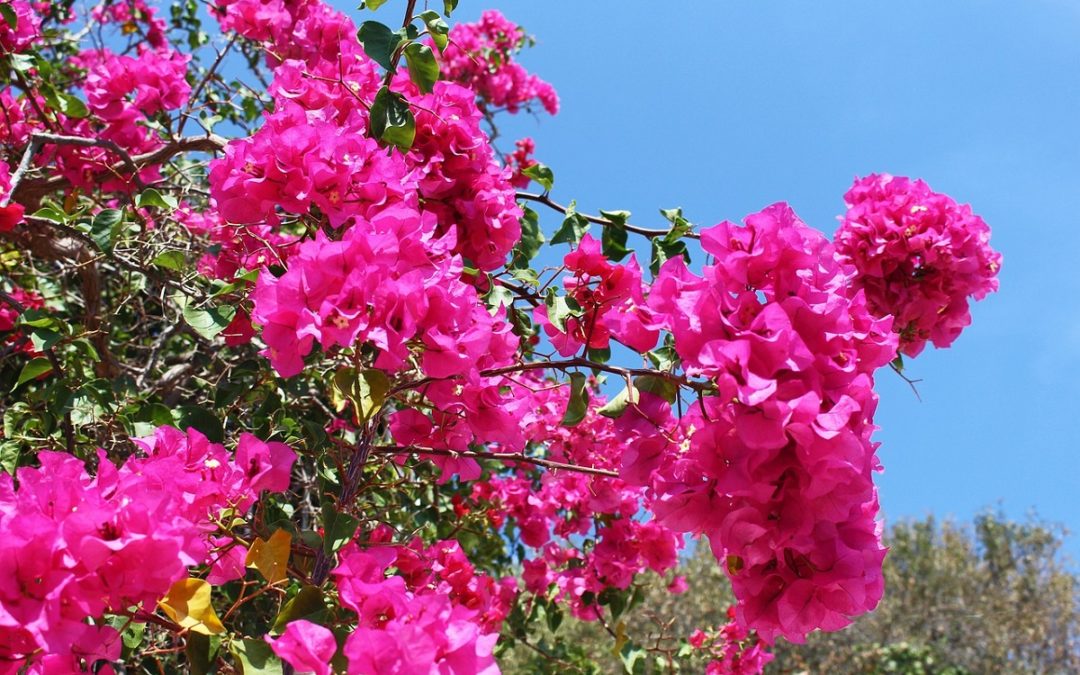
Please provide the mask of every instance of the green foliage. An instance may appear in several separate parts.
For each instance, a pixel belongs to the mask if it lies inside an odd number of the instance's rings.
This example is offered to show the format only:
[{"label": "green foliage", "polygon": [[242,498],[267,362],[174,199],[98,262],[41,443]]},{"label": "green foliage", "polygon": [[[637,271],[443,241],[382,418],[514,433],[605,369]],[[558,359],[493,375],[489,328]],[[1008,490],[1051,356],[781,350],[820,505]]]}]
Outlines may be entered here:
[{"label": "green foliage", "polygon": [[411,147],[415,138],[415,119],[406,99],[396,92],[392,92],[385,85],[377,94],[371,108],[371,131],[376,138],[405,151]]}]

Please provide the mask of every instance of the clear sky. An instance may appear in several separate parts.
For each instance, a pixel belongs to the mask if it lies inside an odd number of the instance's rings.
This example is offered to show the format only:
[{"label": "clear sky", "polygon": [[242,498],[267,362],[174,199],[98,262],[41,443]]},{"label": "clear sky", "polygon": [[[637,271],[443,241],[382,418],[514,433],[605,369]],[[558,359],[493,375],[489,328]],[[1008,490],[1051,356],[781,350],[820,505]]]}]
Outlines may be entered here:
[{"label": "clear sky", "polygon": [[[886,519],[933,514],[968,519],[984,507],[1002,507],[1009,516],[1022,517],[1029,510],[1080,533],[1080,227],[1080,2],[1073,0],[914,0],[902,3],[832,0],[592,1],[462,0],[454,21],[473,20],[486,8],[497,8],[537,37],[538,44],[521,59],[529,68],[555,85],[564,108],[556,118],[519,116],[502,125],[504,149],[523,134],[536,139],[537,157],[555,169],[557,200],[577,199],[582,210],[631,209],[636,225],[661,227],[657,208],[679,206],[700,226],[742,217],[778,200],[788,201],[806,222],[831,234],[852,177],[876,171],[923,178],[934,188],[972,205],[993,228],[993,245],[1004,254],[1000,292],[974,307],[974,323],[948,351],[929,350],[907,366],[922,395],[921,403],[891,371],[880,373],[879,441],[886,470],[878,479]],[[379,9],[378,18],[388,22],[405,4],[394,1]],[[1080,559],[1080,536],[1072,535],[1066,550]],[[361,21],[356,3],[337,3]]]}]

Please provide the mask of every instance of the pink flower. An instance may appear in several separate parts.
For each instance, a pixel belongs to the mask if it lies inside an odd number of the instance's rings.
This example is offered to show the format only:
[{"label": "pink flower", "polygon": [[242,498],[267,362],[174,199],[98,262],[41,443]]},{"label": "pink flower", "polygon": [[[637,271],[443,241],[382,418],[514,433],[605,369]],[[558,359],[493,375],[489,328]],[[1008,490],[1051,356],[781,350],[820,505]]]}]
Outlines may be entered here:
[{"label": "pink flower", "polygon": [[701,649],[706,642],[707,636],[705,632],[700,629],[695,629],[688,639],[689,644],[696,649]]},{"label": "pink flower", "polygon": [[337,644],[330,630],[321,626],[302,619],[288,624],[281,636],[276,639],[266,636],[265,640],[269,643],[275,654],[294,667],[298,675],[308,673],[319,675],[329,675],[332,671],[329,664],[337,649]]},{"label": "pink flower", "polygon": [[282,492],[288,490],[292,466],[296,459],[296,455],[285,443],[275,442],[263,442],[250,433],[244,433],[240,437],[236,452],[236,463],[245,473],[246,482],[252,492],[258,493],[263,490]]},{"label": "pink flower", "polygon": [[452,28],[449,43],[441,53],[442,69],[445,77],[474,90],[485,106],[491,108],[504,108],[512,114],[537,102],[550,114],[557,114],[559,106],[557,94],[551,86],[536,76],[529,73],[513,59],[529,40],[522,29],[508,20],[498,11],[490,10],[483,13],[478,23],[459,23]]},{"label": "pink flower", "polygon": [[894,329],[900,334],[900,351],[909,356],[919,355],[928,340],[939,348],[947,348],[970,322],[968,297],[980,300],[997,289],[1002,256],[990,247],[990,228],[966,205],[959,205],[947,195],[933,192],[925,182],[884,174],[858,179],[845,196],[848,209],[835,236],[838,254],[855,268],[854,287],[865,292],[868,304],[877,315],[894,316]]}]

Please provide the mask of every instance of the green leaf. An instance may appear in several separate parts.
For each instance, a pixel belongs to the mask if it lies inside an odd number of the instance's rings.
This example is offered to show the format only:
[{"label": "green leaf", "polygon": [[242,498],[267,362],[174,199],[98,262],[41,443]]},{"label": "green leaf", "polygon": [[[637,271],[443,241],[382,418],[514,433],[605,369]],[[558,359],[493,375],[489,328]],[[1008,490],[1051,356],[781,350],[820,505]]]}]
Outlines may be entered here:
[{"label": "green leaf", "polygon": [[331,396],[339,412],[343,410],[347,402],[352,404],[361,424],[367,421],[381,408],[390,389],[390,383],[384,371],[372,369],[358,373],[355,368],[348,367],[337,370],[332,379]]},{"label": "green leaf", "polygon": [[522,268],[516,268],[511,271],[511,274],[513,278],[526,284],[535,287],[539,286],[539,278],[536,271],[527,267]]},{"label": "green leaf", "polygon": [[678,385],[673,381],[666,378],[650,375],[643,375],[633,379],[633,384],[639,390],[661,397],[669,403],[674,403],[678,395]]},{"label": "green leaf", "polygon": [[571,201],[567,209],[563,223],[559,230],[555,233],[551,240],[551,244],[568,243],[576,246],[589,228],[589,222],[581,215],[576,212],[576,201]]},{"label": "green leaf", "polygon": [[192,632],[187,636],[185,653],[188,661],[187,666],[188,672],[192,675],[209,675],[212,660],[211,655],[211,641],[209,635],[196,632]]},{"label": "green leaf", "polygon": [[667,260],[681,255],[688,263],[690,260],[690,255],[685,243],[681,240],[670,242],[665,238],[661,238],[657,237],[652,240],[652,256],[650,266],[651,272],[655,275],[659,273],[659,269]]},{"label": "green leaf", "polygon": [[568,318],[581,316],[581,306],[574,300],[566,296],[559,296],[555,288],[549,288],[547,296],[545,298],[545,304],[549,322],[561,332],[566,332],[566,323]]},{"label": "green leaf", "polygon": [[366,0],[361,3],[361,8],[365,8],[374,11],[378,9],[385,4],[389,0]]},{"label": "green leaf", "polygon": [[89,235],[103,252],[111,252],[116,239],[120,232],[124,221],[124,211],[116,209],[104,209],[92,218]]},{"label": "green leaf", "polygon": [[334,553],[339,550],[352,540],[360,523],[358,519],[348,514],[338,511],[331,505],[325,504],[322,510],[324,530],[324,538],[323,545],[326,553]]},{"label": "green leaf", "polygon": [[624,672],[631,675],[637,675],[645,672],[645,667],[647,663],[648,654],[645,649],[630,642],[626,642],[619,651],[619,657],[624,668]]},{"label": "green leaf", "polygon": [[10,2],[4,1],[0,6],[0,15],[8,25],[12,31],[17,31],[18,27],[18,16]]},{"label": "green leaf", "polygon": [[177,408],[173,412],[177,428],[184,430],[194,428],[205,436],[212,442],[219,443],[224,440],[224,430],[221,420],[208,409],[200,406],[190,405],[184,405]]},{"label": "green leaf", "polygon": [[692,230],[692,225],[683,215],[681,207],[672,209],[661,209],[660,214],[673,225],[664,239],[669,243],[673,243]]},{"label": "green leaf", "polygon": [[57,108],[68,117],[76,119],[82,119],[89,116],[89,110],[83,101],[76,96],[63,92],[59,92],[57,99]]},{"label": "green leaf", "polygon": [[148,188],[136,197],[135,202],[136,206],[141,208],[148,207],[154,207],[166,209],[175,209],[179,206],[176,198],[168,194],[163,194],[152,188]]},{"label": "green leaf", "polygon": [[444,50],[448,42],[448,35],[450,28],[446,21],[435,10],[427,10],[418,15],[424,22],[431,37],[440,51]]},{"label": "green leaf", "polygon": [[240,667],[241,675],[283,675],[283,666],[281,660],[274,654],[269,644],[260,639],[247,638],[232,641],[230,645],[231,650]]},{"label": "green leaf", "polygon": [[563,611],[557,604],[551,603],[547,610],[546,616],[548,629],[553,633],[557,632],[563,620]]},{"label": "green leaf", "polygon": [[453,11],[457,8],[459,0],[443,0],[444,10],[444,15],[448,17],[452,14]]},{"label": "green leaf", "polygon": [[528,269],[527,263],[538,254],[545,240],[544,235],[539,224],[539,216],[536,211],[524,205],[521,223],[522,236],[514,250],[513,267]]},{"label": "green leaf", "polygon": [[146,624],[132,621],[126,626],[121,635],[122,641],[125,649],[130,650],[137,649],[142,643],[145,632]]},{"label": "green leaf", "polygon": [[587,353],[588,359],[593,362],[601,364],[607,363],[611,357],[611,351],[610,347],[606,347],[602,348],[588,348]]},{"label": "green leaf", "polygon": [[69,327],[57,317],[45,310],[39,309],[27,309],[19,317],[17,323],[30,337],[35,350],[44,351],[52,348],[66,335],[70,332]]},{"label": "green leaf", "polygon": [[598,597],[598,601],[600,605],[608,607],[614,619],[618,619],[623,613],[626,608],[629,594],[627,590],[608,587],[601,592]]},{"label": "green leaf", "polygon": [[423,93],[430,93],[433,89],[435,83],[439,80],[440,72],[439,66],[430,47],[418,42],[413,42],[405,47],[404,54],[410,78]]},{"label": "green leaf", "polygon": [[101,360],[98,352],[94,345],[87,339],[83,338],[78,338],[70,341],[70,343],[79,352],[80,356],[89,359],[93,362],[97,362]]},{"label": "green leaf", "polygon": [[510,289],[496,283],[492,283],[491,287],[485,298],[485,300],[493,315],[496,313],[499,307],[512,307],[514,300],[514,296]]},{"label": "green leaf", "polygon": [[666,344],[646,353],[647,358],[651,361],[656,369],[667,372],[672,372],[680,360],[678,354],[675,350],[673,343],[666,343]]},{"label": "green leaf", "polygon": [[35,67],[35,60],[31,54],[14,54],[10,56],[12,68],[24,74]]},{"label": "green leaf", "polygon": [[19,317],[17,324],[21,326],[36,328],[45,328],[58,331],[62,331],[64,324],[60,319],[44,309],[26,309]]},{"label": "green leaf", "polygon": [[189,298],[180,293],[176,293],[172,297],[173,301],[180,306],[184,320],[199,335],[209,340],[214,338],[230,324],[236,313],[236,308],[229,306],[221,306],[202,309],[195,307]]},{"label": "green leaf", "polygon": [[21,454],[21,443],[8,441],[0,444],[0,470],[13,476],[17,467],[18,467]]},{"label": "green leaf", "polygon": [[547,166],[541,163],[537,163],[522,170],[522,174],[530,178],[535,181],[544,188],[545,193],[550,192],[553,187],[554,181],[553,171]]},{"label": "green leaf", "polygon": [[575,372],[570,374],[570,398],[561,425],[568,427],[573,427],[583,421],[588,410],[589,395],[587,388],[587,378],[583,373]]},{"label": "green leaf", "polygon": [[626,223],[631,215],[629,211],[605,211],[601,210],[600,215],[610,222],[603,227],[602,240],[602,249],[604,256],[615,262],[620,261],[628,255],[630,251],[627,247],[628,234],[625,228]]},{"label": "green leaf", "polygon": [[183,269],[186,261],[184,254],[180,251],[166,251],[158,255],[152,260],[152,264],[159,267],[178,271]]},{"label": "green leaf", "polygon": [[376,21],[370,20],[362,23],[357,33],[357,37],[367,55],[386,70],[390,70],[393,65],[393,55],[404,37],[401,33],[393,31],[385,25]]},{"label": "green leaf", "polygon": [[46,206],[41,208],[32,215],[32,217],[44,219],[57,223],[62,223],[66,222],[67,218],[66,214],[58,209]]},{"label": "green leaf", "polygon": [[13,389],[18,387],[25,383],[51,372],[53,368],[49,359],[42,357],[37,357],[25,364]]},{"label": "green leaf", "polygon": [[631,404],[637,404],[639,400],[639,394],[637,389],[632,386],[622,388],[624,389],[606,404],[598,410],[599,414],[609,418],[616,419],[622,416]]},{"label": "green leaf", "polygon": [[281,634],[290,622],[302,619],[314,620],[326,612],[326,607],[321,590],[314,586],[303,586],[296,595],[286,602],[275,619],[272,630],[272,634]]},{"label": "green leaf", "polygon": [[378,91],[370,111],[371,132],[376,139],[395,146],[406,152],[412,145],[415,138],[415,120],[407,102],[401,95],[391,91],[385,86]]}]

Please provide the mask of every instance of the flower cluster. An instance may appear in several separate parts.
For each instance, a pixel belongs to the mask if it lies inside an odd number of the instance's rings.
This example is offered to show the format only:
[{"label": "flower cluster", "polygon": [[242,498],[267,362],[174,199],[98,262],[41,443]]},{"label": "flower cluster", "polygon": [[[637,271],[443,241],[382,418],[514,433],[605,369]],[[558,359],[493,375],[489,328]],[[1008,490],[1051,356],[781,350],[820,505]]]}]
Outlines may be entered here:
[{"label": "flower cluster", "polygon": [[9,167],[6,162],[0,161],[0,204],[4,204],[0,208],[0,232],[8,232],[21,222],[25,213],[25,207],[18,203],[9,203],[11,188],[11,176]]},{"label": "flower cluster", "polygon": [[917,356],[929,341],[939,348],[948,347],[970,323],[969,297],[980,300],[998,288],[997,274],[1001,266],[1001,255],[990,247],[990,228],[968,205],[959,205],[950,196],[934,192],[924,181],[881,174],[858,179],[844,197],[848,208],[835,235],[837,252],[856,268],[855,284],[864,291],[874,313],[894,316],[894,328],[900,335],[900,351],[909,356]]},{"label": "flower cluster", "polygon": [[421,365],[428,376],[443,378],[505,363],[516,351],[516,339],[500,315],[492,316],[480,301],[473,287],[461,281],[461,260],[451,255],[453,236],[437,237],[433,217],[402,206],[383,211],[370,220],[360,219],[336,242],[319,233],[315,239],[301,243],[289,261],[289,270],[279,278],[263,272],[252,295],[254,303],[253,319],[263,327],[262,337],[267,346],[266,354],[280,374],[287,377],[299,372],[316,339],[323,349],[371,343],[380,350],[375,367],[394,372],[406,364],[414,339],[424,346]]},{"label": "flower cluster", "polygon": [[[355,41],[355,31],[347,18],[317,3],[277,15],[280,24],[294,27],[287,40],[292,49],[277,52],[272,89],[276,108],[253,138],[230,143],[224,158],[211,163],[211,191],[225,220],[230,224],[253,225],[280,222],[279,212],[303,216],[315,205],[334,227],[346,227],[352,217],[371,217],[377,211],[400,202],[436,214],[440,235],[454,230],[455,251],[481,270],[499,268],[520,237],[520,211],[516,203],[510,170],[500,166],[483,130],[473,91],[449,82],[438,82],[433,93],[421,95],[403,72],[394,82],[395,90],[407,92],[417,111],[415,141],[409,152],[388,154],[369,136],[367,110],[357,100],[372,101],[380,84],[377,69]],[[224,5],[224,26],[238,26],[235,13],[254,4],[243,1]],[[284,40],[272,21],[263,40]],[[259,5],[263,12],[276,5]]]},{"label": "flower cluster", "polygon": [[848,276],[825,237],[805,226],[785,204],[777,204],[747,218],[745,228],[727,222],[701,232],[702,247],[716,259],[697,277],[678,257],[666,262],[647,300],[660,322],[672,333],[686,373],[707,376],[711,392],[683,416],[669,443],[658,442],[656,432],[640,422],[649,412],[629,411],[621,420],[633,449],[625,457],[624,476],[647,479],[653,493],[652,509],[662,523],[676,530],[709,535],[714,553],[728,571],[737,598],[739,620],[770,642],[779,634],[799,642],[813,629],[836,630],[875,606],[882,592],[881,563],[885,552],[878,539],[877,501],[871,473],[878,468],[871,419],[878,399],[872,389],[874,370],[892,360],[896,345],[889,321],[873,318],[860,292],[851,293]]},{"label": "flower cluster", "polygon": [[[458,243],[456,251],[481,270],[492,270],[502,266],[508,254],[521,237],[520,220],[522,213],[516,202],[516,194],[510,182],[511,171],[500,166],[488,138],[480,126],[481,119],[473,91],[451,82],[438,82],[431,94],[410,97],[416,104],[416,139],[407,157],[426,209],[436,213],[442,229],[456,228]],[[398,77],[398,84],[403,90],[413,86],[404,77]]]},{"label": "flower cluster", "polygon": [[31,46],[40,36],[41,18],[35,10],[34,3],[27,0],[11,0],[5,3],[15,19],[14,24],[9,23],[7,16],[0,18],[0,52],[7,54],[22,52]]},{"label": "flower cluster", "polygon": [[[515,595],[516,583],[499,584],[475,571],[455,542],[441,542],[426,550],[419,546],[409,547],[379,546],[377,532],[374,545],[363,551],[351,543],[340,553],[340,565],[331,573],[338,588],[342,605],[357,614],[357,626],[343,646],[350,672],[377,675],[408,672],[450,675],[495,674],[499,671],[492,654],[501,624]],[[388,577],[386,572],[393,565],[399,572]]]},{"label": "flower cluster", "polygon": [[[523,576],[527,590],[543,597],[554,583],[560,601],[565,602],[579,619],[596,620],[599,614],[594,598],[607,588],[628,589],[636,575],[648,570],[663,573],[675,567],[682,542],[678,535],[656,520],[644,522],[638,518],[644,505],[645,490],[618,478],[567,471],[544,472],[537,480],[521,467],[518,471],[473,483],[470,504],[487,509],[488,519],[499,528],[507,518],[516,530],[515,538],[536,553],[524,561]],[[506,383],[517,398],[529,401],[519,419],[530,445],[544,448],[546,459],[578,466],[615,470],[624,451],[623,440],[612,420],[597,413],[605,402],[602,396],[595,397],[584,420],[570,429],[560,423],[569,399],[567,387],[544,386],[544,381],[527,379]],[[594,539],[596,545],[584,552],[572,543],[585,537]]]},{"label": "flower cluster", "polygon": [[297,22],[307,11],[310,6],[317,6],[323,4],[310,0],[215,0],[212,9],[218,18],[223,30],[236,32],[243,37],[258,42],[277,42],[286,40]]},{"label": "flower cluster", "polygon": [[557,114],[559,107],[559,99],[553,87],[535,75],[529,73],[515,60],[515,56],[530,40],[522,29],[494,9],[483,12],[479,22],[458,24],[451,30],[449,43],[441,54],[442,70],[446,78],[464,85],[476,93],[486,106],[503,109],[513,114],[537,100],[549,114]]},{"label": "flower cluster", "polygon": [[289,214],[305,214],[315,205],[334,227],[342,227],[352,216],[369,217],[388,205],[405,202],[409,192],[405,164],[400,155],[388,155],[358,128],[343,127],[337,121],[306,110],[293,100],[284,99],[259,132],[247,140],[229,143],[224,160],[212,162],[210,180],[221,218],[232,224],[255,226],[264,223],[275,225],[280,222],[279,211]]},{"label": "flower cluster", "polygon": [[772,653],[767,652],[761,642],[754,638],[736,621],[734,608],[728,608],[729,622],[715,631],[695,630],[687,641],[694,649],[706,651],[714,657],[706,667],[706,675],[758,675],[774,657]]},{"label": "flower cluster", "polygon": [[[0,301],[0,334],[3,334],[3,344],[16,345],[16,349],[26,353],[31,354],[35,352],[33,345],[16,326],[21,312],[6,302]],[[24,309],[42,309],[44,305],[44,300],[37,292],[15,285],[7,294]]]},{"label": "flower cluster", "polygon": [[139,119],[143,116],[149,117],[166,110],[177,110],[187,102],[191,90],[185,78],[189,57],[168,49],[155,50],[147,49],[135,56],[118,55],[110,52],[99,53],[92,51],[83,54],[83,61],[94,64],[88,73],[83,87],[87,97],[88,108],[100,118],[117,126],[127,126],[129,119]]},{"label": "flower cluster", "polygon": [[153,49],[159,49],[165,46],[167,41],[166,36],[167,25],[164,20],[157,16],[157,8],[150,5],[144,0],[126,0],[122,2],[107,3],[96,6],[91,11],[92,18],[101,24],[115,23],[120,25],[123,34],[131,34],[138,33]]},{"label": "flower cluster", "polygon": [[534,319],[542,326],[558,352],[564,356],[575,354],[584,346],[599,350],[607,349],[612,337],[628,347],[640,352],[648,351],[656,345],[659,333],[653,325],[652,315],[645,303],[641,269],[633,254],[626,265],[613,265],[601,254],[601,243],[587,234],[582,239],[577,249],[565,256],[564,264],[570,275],[564,281],[568,296],[580,306],[580,311],[565,320],[565,330],[552,323],[546,306],[535,308]]},{"label": "flower cluster", "polygon": [[[178,110],[188,101],[190,87],[186,80],[188,57],[167,48],[141,50],[136,56],[116,54],[107,49],[84,50],[72,62],[88,72],[81,85],[86,95],[88,109],[94,115],[84,118],[69,117],[56,110],[54,114],[64,135],[99,139],[120,148],[129,157],[149,153],[160,148],[163,141],[146,124],[148,118],[160,113]],[[84,145],[61,144],[49,147],[38,155],[38,164],[55,166],[59,173],[74,185],[87,190],[99,187],[109,191],[129,191],[135,187],[121,154],[103,145]],[[41,124],[37,116],[26,112],[29,99],[24,97],[20,102],[19,125],[10,130],[16,142],[24,142],[32,127]],[[161,179],[159,165],[141,166],[137,178],[146,184]]]},{"label": "flower cluster", "polygon": [[85,619],[110,614],[127,614],[131,608],[151,608],[190,567],[207,563],[211,519],[228,507],[243,514],[262,490],[287,490],[294,453],[282,443],[264,443],[248,433],[241,436],[234,455],[196,431],[159,427],[153,436],[136,442],[145,455],[131,457],[119,468],[112,465],[102,450],[97,457],[97,476],[89,475],[83,462],[67,453],[39,452],[40,468],[19,468],[16,483],[9,474],[0,474],[0,661],[11,663],[32,661],[41,672],[67,672],[100,659],[118,659],[121,646],[117,631],[99,621],[89,626]]},{"label": "flower cluster", "polygon": [[525,170],[539,163],[533,157],[535,150],[535,142],[530,138],[526,137],[515,142],[515,152],[504,156],[504,164],[512,169],[510,181],[515,188],[522,189],[528,187],[531,179],[524,174]]}]

